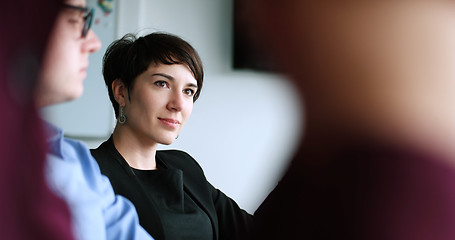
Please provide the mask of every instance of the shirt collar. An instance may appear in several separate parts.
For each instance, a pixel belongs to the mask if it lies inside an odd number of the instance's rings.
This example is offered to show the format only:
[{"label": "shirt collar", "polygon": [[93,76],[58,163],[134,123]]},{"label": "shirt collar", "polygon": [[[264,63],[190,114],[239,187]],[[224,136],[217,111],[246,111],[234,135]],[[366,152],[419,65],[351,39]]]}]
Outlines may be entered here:
[{"label": "shirt collar", "polygon": [[63,130],[52,124],[48,122],[44,121],[44,127],[46,135],[46,140],[48,148],[48,152],[52,154],[54,154],[58,156],[63,157],[62,150],[62,142],[64,138],[63,131]]}]

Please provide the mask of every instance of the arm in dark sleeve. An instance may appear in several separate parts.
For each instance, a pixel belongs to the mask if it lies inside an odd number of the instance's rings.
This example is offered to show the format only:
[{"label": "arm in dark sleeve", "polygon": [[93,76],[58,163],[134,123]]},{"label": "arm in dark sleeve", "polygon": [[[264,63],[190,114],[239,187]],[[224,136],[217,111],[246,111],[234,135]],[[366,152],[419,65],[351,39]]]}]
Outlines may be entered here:
[{"label": "arm in dark sleeve", "polygon": [[251,234],[253,222],[253,216],[246,212],[245,210],[241,209],[235,201],[227,196],[222,192],[214,187],[209,183],[207,181],[208,187],[211,191],[213,200],[216,210],[219,222],[219,240],[228,239],[251,239]]}]

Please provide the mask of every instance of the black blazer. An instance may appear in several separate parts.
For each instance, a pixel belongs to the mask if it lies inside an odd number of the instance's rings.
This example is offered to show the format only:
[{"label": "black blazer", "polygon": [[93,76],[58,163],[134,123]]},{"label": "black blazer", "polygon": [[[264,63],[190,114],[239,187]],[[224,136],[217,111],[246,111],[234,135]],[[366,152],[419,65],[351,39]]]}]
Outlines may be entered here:
[{"label": "black blazer", "polygon": [[[245,211],[241,209],[234,201],[219,190],[213,187],[207,180],[200,165],[189,155],[183,151],[171,150],[163,150],[156,153],[156,160],[170,169],[179,169],[183,171],[183,178],[184,190],[210,218],[214,235],[213,239],[250,239],[252,230],[253,217]],[[90,151],[99,164],[102,173],[108,177],[116,193],[122,195],[132,201],[138,212],[140,223],[155,239],[165,239],[163,227],[155,206],[148,199],[144,190],[127,163],[115,148],[112,138],[103,143],[96,149]]]}]

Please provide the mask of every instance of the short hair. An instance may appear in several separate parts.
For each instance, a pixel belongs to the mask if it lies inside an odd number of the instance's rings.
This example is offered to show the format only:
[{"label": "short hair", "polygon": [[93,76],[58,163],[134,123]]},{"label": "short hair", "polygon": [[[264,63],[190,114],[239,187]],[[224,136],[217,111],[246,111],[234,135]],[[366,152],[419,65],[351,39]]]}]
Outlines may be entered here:
[{"label": "short hair", "polygon": [[189,43],[177,36],[171,34],[159,32],[155,32],[138,38],[132,34],[127,34],[109,45],[103,58],[103,75],[115,113],[118,118],[119,105],[116,101],[113,94],[112,85],[114,80],[119,79],[126,86],[128,94],[133,87],[136,78],[141,74],[146,71],[151,64],[165,64],[169,65],[176,64],[183,64],[189,67],[197,82],[198,89],[193,97],[193,102],[197,100],[200,94],[202,88],[204,76],[202,62],[197,52]]}]

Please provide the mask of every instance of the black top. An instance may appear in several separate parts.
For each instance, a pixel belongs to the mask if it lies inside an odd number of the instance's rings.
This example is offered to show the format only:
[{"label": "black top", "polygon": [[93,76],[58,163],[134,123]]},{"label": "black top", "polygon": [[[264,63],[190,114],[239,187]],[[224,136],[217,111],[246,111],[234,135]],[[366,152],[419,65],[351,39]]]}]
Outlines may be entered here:
[{"label": "black top", "polygon": [[250,239],[250,235],[252,223],[252,216],[243,210],[231,199],[210,184],[206,179],[202,170],[195,160],[185,152],[174,150],[156,151],[157,170],[140,170],[131,168],[115,148],[112,137],[97,148],[91,151],[100,166],[101,172],[109,178],[116,193],[124,196],[133,202],[138,212],[140,223],[155,239]]},{"label": "black top", "polygon": [[167,239],[193,239],[208,240],[213,239],[212,229],[210,220],[207,214],[184,192],[183,181],[183,172],[179,169],[168,169],[164,166],[159,166],[159,170],[142,170],[132,169],[147,196],[149,201],[154,203],[157,208]]}]

